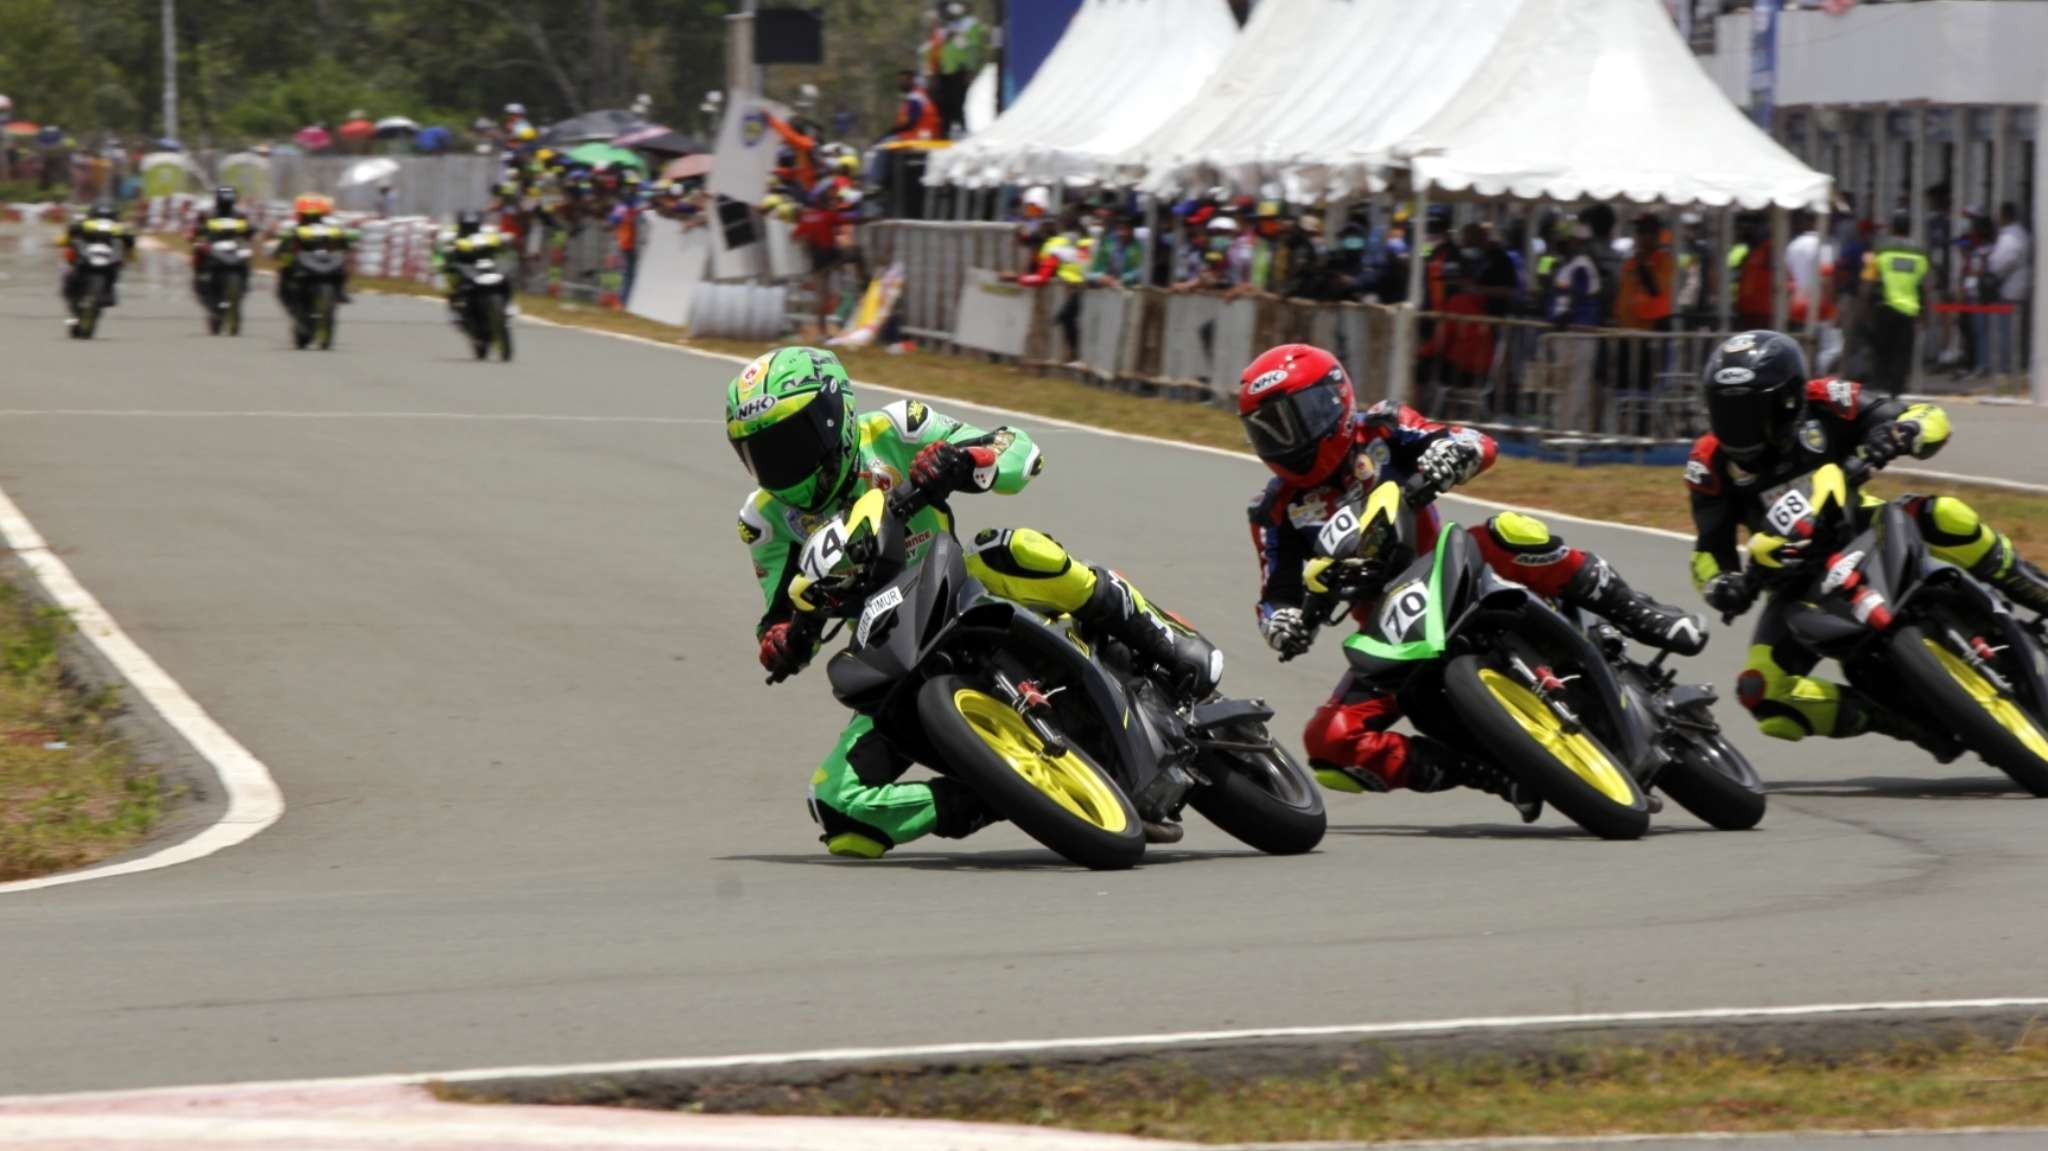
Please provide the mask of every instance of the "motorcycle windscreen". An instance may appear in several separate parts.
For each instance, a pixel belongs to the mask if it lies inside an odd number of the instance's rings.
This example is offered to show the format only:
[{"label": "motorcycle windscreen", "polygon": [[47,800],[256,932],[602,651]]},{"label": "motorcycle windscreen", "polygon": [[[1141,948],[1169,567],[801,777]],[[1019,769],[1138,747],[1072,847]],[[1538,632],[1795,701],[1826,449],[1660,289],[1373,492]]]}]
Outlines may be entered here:
[{"label": "motorcycle windscreen", "polygon": [[1447,605],[1443,580],[1445,548],[1440,546],[1428,557],[1419,559],[1389,583],[1362,630],[1345,641],[1347,655],[1365,657],[1376,662],[1414,662],[1435,659],[1444,651]]}]

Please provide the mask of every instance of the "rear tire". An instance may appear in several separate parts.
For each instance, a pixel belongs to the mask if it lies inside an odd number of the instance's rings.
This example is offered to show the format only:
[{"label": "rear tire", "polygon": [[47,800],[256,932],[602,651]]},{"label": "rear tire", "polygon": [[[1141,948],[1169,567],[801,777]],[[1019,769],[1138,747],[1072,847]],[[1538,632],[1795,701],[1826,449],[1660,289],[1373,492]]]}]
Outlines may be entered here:
[{"label": "rear tire", "polygon": [[[2006,773],[2034,796],[2048,798],[2048,731],[2040,719],[1978,675],[1960,656],[1941,648],[1948,660],[1937,657],[1930,645],[1936,643],[1920,627],[1910,626],[1899,629],[1889,644],[1893,666],[1905,681],[1906,695],[1920,699],[1931,716],[1986,762]],[[1995,706],[2007,717],[2002,721],[1992,710]],[[1979,692],[1989,695],[1989,703],[1980,700]]]},{"label": "rear tire", "polygon": [[334,342],[336,313],[334,285],[324,282],[317,288],[314,305],[315,337],[321,350],[331,350]]},{"label": "rear tire", "polygon": [[493,341],[497,348],[501,362],[510,362],[513,357],[513,346],[510,323],[507,311],[507,298],[502,295],[497,295],[492,298],[490,309],[490,323]]},{"label": "rear tire", "polygon": [[223,327],[229,336],[239,336],[242,324],[242,302],[244,291],[244,282],[242,276],[231,276],[225,285],[226,303]]},{"label": "rear tire", "polygon": [[1720,733],[1687,733],[1680,754],[1655,777],[1655,785],[1687,811],[1716,829],[1735,831],[1753,829],[1765,815],[1768,800],[1761,783],[1746,758]]},{"label": "rear tire", "polygon": [[1648,831],[1650,816],[1647,799],[1625,767],[1589,731],[1569,738],[1586,741],[1588,754],[1604,760],[1603,772],[1612,788],[1629,796],[1626,804],[1617,801],[1578,774],[1533,735],[1482,678],[1482,671],[1489,671],[1476,655],[1456,657],[1445,670],[1444,684],[1455,714],[1466,725],[1471,745],[1486,749],[1493,760],[1512,774],[1534,786],[1544,800],[1592,834],[1607,839],[1638,839]]},{"label": "rear tire", "polygon": [[1327,817],[1317,781],[1277,744],[1269,751],[1255,756],[1247,753],[1215,751],[1202,760],[1201,771],[1216,783],[1193,790],[1188,797],[1188,804],[1222,830],[1247,845],[1271,855],[1303,854],[1316,848],[1327,831]]},{"label": "rear tire", "polygon": [[974,790],[985,802],[1035,840],[1076,864],[1096,870],[1128,869],[1138,863],[1145,851],[1142,825],[1129,800],[1113,779],[1077,748],[1069,752],[1072,762],[1102,784],[1104,802],[1113,806],[1101,826],[1074,813],[1029,780],[971,724],[957,699],[964,693],[980,694],[978,688],[962,676],[939,676],[926,683],[919,693],[917,710],[926,735],[949,775]]}]

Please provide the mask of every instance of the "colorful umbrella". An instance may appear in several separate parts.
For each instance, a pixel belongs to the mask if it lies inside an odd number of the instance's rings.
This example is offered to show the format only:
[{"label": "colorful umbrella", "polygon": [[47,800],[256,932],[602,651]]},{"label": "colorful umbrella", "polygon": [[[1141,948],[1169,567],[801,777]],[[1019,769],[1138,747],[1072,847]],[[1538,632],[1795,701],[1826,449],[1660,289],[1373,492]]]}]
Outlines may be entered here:
[{"label": "colorful umbrella", "polygon": [[307,152],[323,151],[332,146],[333,138],[326,128],[319,125],[312,125],[302,129],[294,135],[294,141]]},{"label": "colorful umbrella", "polygon": [[662,126],[650,126],[619,136],[610,142],[615,146],[670,156],[679,156],[699,153],[706,150],[701,141]]},{"label": "colorful umbrella", "polygon": [[377,121],[374,126],[375,134],[380,138],[390,138],[417,134],[420,130],[420,125],[411,119],[403,116],[392,116]]},{"label": "colorful umbrella", "polygon": [[45,125],[36,134],[35,138],[37,143],[46,147],[55,147],[63,143],[65,138],[63,130],[58,125]]},{"label": "colorful umbrella", "polygon": [[560,147],[593,141],[609,141],[621,135],[647,126],[642,118],[630,112],[614,109],[590,112],[550,126],[539,137],[539,143],[549,146]]},{"label": "colorful umbrella", "polygon": [[414,140],[414,147],[416,151],[423,153],[437,152],[447,147],[452,141],[452,135],[448,128],[437,126],[431,126],[420,131]]},{"label": "colorful umbrella", "polygon": [[683,180],[707,176],[713,168],[714,155],[706,153],[681,157],[671,162],[662,169],[661,176],[663,181]]},{"label": "colorful umbrella", "polygon": [[350,141],[360,141],[372,138],[376,133],[376,126],[367,119],[357,118],[342,123],[337,130],[342,139]]},{"label": "colorful umbrella", "polygon": [[571,149],[565,154],[569,160],[596,168],[608,166],[628,167],[644,171],[647,167],[646,161],[634,152],[603,143],[589,143]]},{"label": "colorful umbrella", "polygon": [[16,121],[5,125],[5,133],[10,136],[29,137],[36,135],[39,130],[39,126],[32,122],[26,121]]}]

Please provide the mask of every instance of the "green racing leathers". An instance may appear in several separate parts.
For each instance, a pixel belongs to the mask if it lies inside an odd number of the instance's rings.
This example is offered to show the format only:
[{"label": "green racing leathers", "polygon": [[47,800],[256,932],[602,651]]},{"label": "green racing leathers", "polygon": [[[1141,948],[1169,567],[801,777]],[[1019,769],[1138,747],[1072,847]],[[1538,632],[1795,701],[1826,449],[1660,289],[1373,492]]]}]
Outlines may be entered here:
[{"label": "green racing leathers", "polygon": [[[758,489],[743,503],[737,530],[749,548],[766,607],[756,634],[791,619],[796,610],[788,594],[803,544],[813,531],[843,512],[870,488],[889,488],[909,482],[916,456],[931,444],[988,440],[997,453],[995,475],[986,490],[1011,495],[1023,489],[1042,468],[1042,456],[1027,434],[1005,427],[990,433],[936,413],[919,401],[906,400],[858,416],[855,480],[834,505],[807,514]],[[989,818],[978,797],[949,779],[898,782],[912,761],[874,732],[870,718],[856,715],[811,779],[810,806],[832,854],[869,858],[928,834],[959,838],[984,826]],[[994,594],[1049,614],[1067,613],[1123,636],[1170,632],[1189,653],[1187,662],[1221,671],[1207,644],[1153,609],[1138,591],[1113,572],[1077,561],[1049,536],[1027,528],[980,531],[966,548],[969,571]],[[920,562],[936,534],[952,528],[943,511],[927,507],[911,519],[910,563]],[[1173,641],[1162,641],[1161,655],[1175,651]],[[1195,685],[1205,691],[1214,680]]]}]

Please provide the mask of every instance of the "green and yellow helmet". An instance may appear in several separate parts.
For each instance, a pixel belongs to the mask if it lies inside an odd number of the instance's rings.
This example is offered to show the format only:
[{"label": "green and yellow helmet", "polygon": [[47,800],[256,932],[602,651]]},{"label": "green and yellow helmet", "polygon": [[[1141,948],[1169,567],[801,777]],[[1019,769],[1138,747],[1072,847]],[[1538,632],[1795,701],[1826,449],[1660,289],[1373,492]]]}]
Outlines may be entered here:
[{"label": "green and yellow helmet", "polygon": [[857,466],[858,430],[851,382],[835,353],[810,347],[787,347],[765,354],[748,365],[729,385],[726,406],[727,438],[752,476],[773,497],[808,514],[823,511],[844,494]]}]

